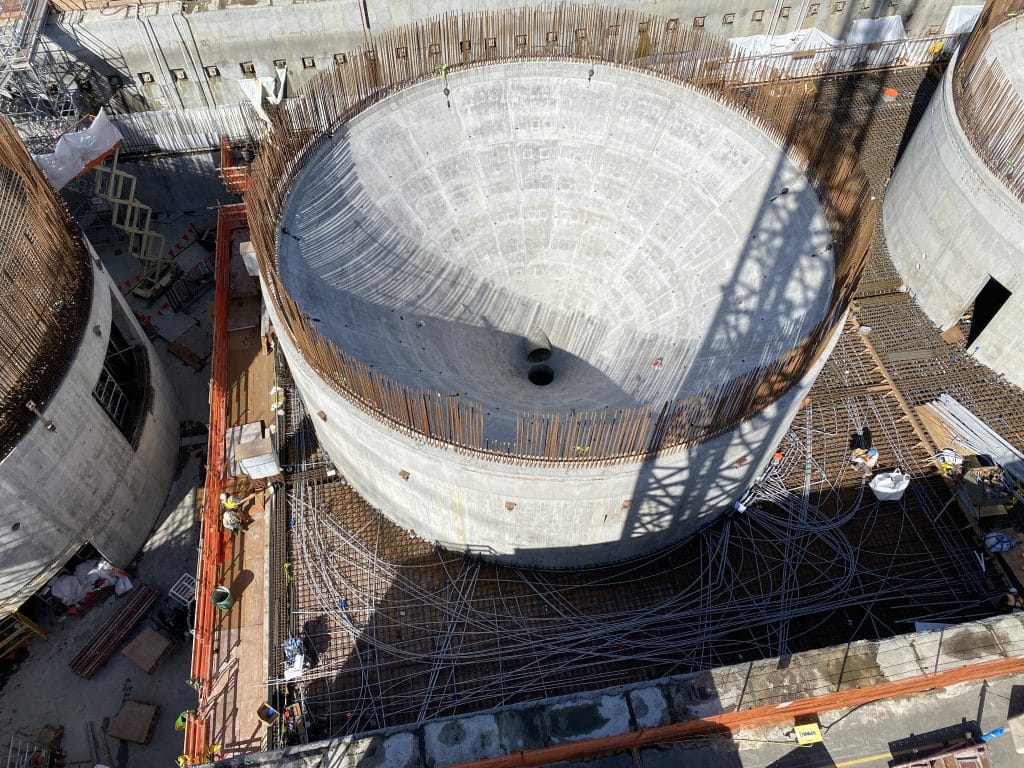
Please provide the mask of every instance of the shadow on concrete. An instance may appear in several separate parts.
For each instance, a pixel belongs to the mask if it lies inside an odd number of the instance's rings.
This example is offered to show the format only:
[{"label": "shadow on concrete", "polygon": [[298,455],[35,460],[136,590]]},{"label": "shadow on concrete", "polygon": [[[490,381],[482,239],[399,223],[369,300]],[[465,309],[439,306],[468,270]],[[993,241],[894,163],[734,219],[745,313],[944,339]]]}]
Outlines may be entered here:
[{"label": "shadow on concrete", "polygon": [[[304,684],[306,700],[317,718],[311,738],[361,733],[406,723],[420,723],[543,698],[567,691],[593,690],[622,680],[643,681],[788,653],[827,642],[882,637],[895,631],[876,607],[878,582],[867,578],[858,561],[879,528],[890,528],[896,533],[873,553],[887,562],[878,570],[889,580],[901,551],[914,553],[919,535],[901,519],[913,500],[889,510],[863,498],[856,478],[849,486],[843,515],[827,518],[794,492],[778,503],[758,503],[742,514],[730,510],[684,542],[616,566],[561,573],[490,566],[474,556],[491,552],[422,552],[383,567],[379,555],[387,535],[404,537],[404,531],[387,533],[383,521],[364,514],[358,530],[314,534],[329,551],[345,552],[347,573],[374,573],[373,589],[362,592],[350,581],[335,581],[345,593],[366,596],[365,605],[350,605],[343,619],[329,611],[305,625],[321,653],[321,672]],[[727,449],[713,445],[689,452],[689,466],[672,472],[651,461],[644,466],[625,516],[623,539],[668,530],[689,511],[678,501],[692,491],[700,498],[734,491],[718,484]],[[828,165],[837,145],[862,150],[872,127],[863,114],[886,109],[880,97],[892,81],[889,73],[859,73],[829,91],[823,82],[803,110],[804,116],[824,115],[827,135],[810,165]],[[744,342],[745,329],[727,298],[706,352]],[[723,704],[713,684],[687,703],[669,690],[671,715],[691,718]],[[785,768],[832,760],[824,746],[796,749],[773,765]],[[905,617],[917,613],[934,585],[902,583]],[[761,202],[761,213],[772,228],[787,226],[781,190]],[[746,446],[752,457],[781,441],[790,422],[787,414],[777,416],[774,436],[753,438]],[[787,312],[781,275],[755,288]],[[743,282],[743,258],[725,295],[735,299],[754,289]],[[753,460],[745,471],[752,482],[760,474],[761,462]],[[388,324],[396,336],[410,332]],[[415,316],[399,316],[397,323],[409,323]],[[591,602],[575,601],[586,590]],[[784,153],[776,170],[781,182]],[[561,624],[546,637],[539,631]]]},{"label": "shadow on concrete", "polygon": [[246,569],[240,571],[234,579],[230,587],[231,594],[236,601],[240,599],[247,588],[251,585],[254,580],[254,575],[252,571]]},{"label": "shadow on concrete", "polygon": [[907,737],[889,743],[889,752],[894,756],[889,765],[897,765],[913,759],[924,759],[949,749],[968,745],[973,738],[981,735],[980,725],[977,721],[964,718],[961,723],[940,728],[919,734],[912,734]]},{"label": "shadow on concrete", "polygon": [[820,768],[824,766],[833,766],[835,763],[825,743],[820,742],[806,746],[798,746],[785,755],[767,764],[766,768]]}]

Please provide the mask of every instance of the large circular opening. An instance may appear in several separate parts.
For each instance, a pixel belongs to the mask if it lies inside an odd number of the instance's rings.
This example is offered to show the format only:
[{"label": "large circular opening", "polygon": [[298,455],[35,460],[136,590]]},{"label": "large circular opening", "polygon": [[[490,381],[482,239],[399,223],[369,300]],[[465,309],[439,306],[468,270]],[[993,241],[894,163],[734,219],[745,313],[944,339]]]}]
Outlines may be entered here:
[{"label": "large circular opening", "polygon": [[[519,414],[632,409],[703,393],[789,351],[812,331],[827,309],[833,275],[829,228],[812,185],[774,140],[735,111],[685,86],[640,72],[606,66],[588,83],[586,66],[571,62],[515,62],[449,72],[451,109],[440,94],[440,80],[422,82],[355,115],[307,160],[282,211],[278,263],[286,290],[326,337],[353,357],[407,387],[480,403],[485,407],[487,439],[516,441]],[[549,386],[555,375],[530,366],[551,362],[557,348],[557,388]]]},{"label": "large circular opening", "polygon": [[555,377],[554,371],[550,366],[542,364],[532,365],[528,373],[528,378],[531,383],[538,386],[545,386],[551,383]]}]

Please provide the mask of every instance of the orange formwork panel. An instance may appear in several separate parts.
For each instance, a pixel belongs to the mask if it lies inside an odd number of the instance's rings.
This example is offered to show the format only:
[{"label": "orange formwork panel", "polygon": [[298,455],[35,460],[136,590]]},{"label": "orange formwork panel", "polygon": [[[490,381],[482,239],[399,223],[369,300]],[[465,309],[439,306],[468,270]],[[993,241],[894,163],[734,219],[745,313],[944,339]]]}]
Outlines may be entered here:
[{"label": "orange formwork panel", "polygon": [[196,713],[190,714],[186,724],[184,753],[195,765],[206,761],[207,723],[206,704],[213,684],[213,637],[214,607],[210,596],[218,582],[220,566],[224,560],[226,533],[222,530],[219,499],[225,472],[225,439],[227,368],[227,323],[232,232],[247,225],[244,204],[220,207],[218,215],[215,257],[215,280],[209,438],[199,565],[198,570],[191,678],[199,694],[199,706]]}]

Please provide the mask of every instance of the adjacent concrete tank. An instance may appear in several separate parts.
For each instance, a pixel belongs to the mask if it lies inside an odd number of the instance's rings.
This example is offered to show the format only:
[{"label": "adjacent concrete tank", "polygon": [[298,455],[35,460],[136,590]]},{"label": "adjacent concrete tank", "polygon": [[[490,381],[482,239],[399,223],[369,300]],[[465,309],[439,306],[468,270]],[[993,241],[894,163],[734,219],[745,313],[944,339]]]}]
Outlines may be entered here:
[{"label": "adjacent concrete tank", "polygon": [[58,195],[47,185],[7,122],[0,124],[0,348],[0,444],[0,541],[4,562],[0,574],[0,614],[16,609],[87,542],[116,565],[125,566],[139,549],[161,509],[175,471],[178,440],[177,402],[173,389],[132,312],[67,213]]},{"label": "adjacent concrete tank", "polygon": [[[274,309],[284,352],[322,442],[354,487],[399,524],[446,546],[536,566],[573,567],[639,555],[685,537],[741,497],[774,450],[824,358],[805,367],[758,408],[741,410],[773,363],[816,330],[829,309],[834,275],[830,231],[813,188],[782,149],[739,113],[676,82],[614,66],[523,61],[462,70],[403,89],[345,123],[310,156],[294,179],[279,220],[277,258],[280,283],[271,277],[268,293],[293,297]],[[312,336],[303,341],[298,313],[308,315]]]},{"label": "adjacent concrete tank", "polygon": [[1016,20],[1003,23],[995,12],[978,27],[970,44],[948,70],[897,166],[883,206],[885,235],[891,256],[907,287],[933,322],[944,330],[958,323],[965,313],[974,312],[967,346],[977,360],[1024,386],[1024,202],[1023,135],[1019,126],[1024,107],[1024,30]]}]

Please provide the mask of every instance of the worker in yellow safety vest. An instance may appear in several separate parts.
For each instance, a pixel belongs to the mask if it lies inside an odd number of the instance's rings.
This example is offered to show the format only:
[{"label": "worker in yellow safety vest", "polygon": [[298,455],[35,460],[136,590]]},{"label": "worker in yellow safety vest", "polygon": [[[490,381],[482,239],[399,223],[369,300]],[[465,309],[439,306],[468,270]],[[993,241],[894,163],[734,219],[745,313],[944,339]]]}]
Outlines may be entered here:
[{"label": "worker in yellow safety vest", "polygon": [[222,521],[223,527],[233,533],[243,529],[243,522],[240,508],[243,501],[232,495],[227,493],[220,493],[220,499],[222,510]]}]

